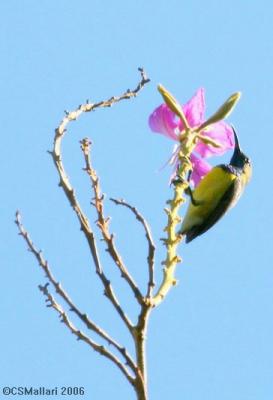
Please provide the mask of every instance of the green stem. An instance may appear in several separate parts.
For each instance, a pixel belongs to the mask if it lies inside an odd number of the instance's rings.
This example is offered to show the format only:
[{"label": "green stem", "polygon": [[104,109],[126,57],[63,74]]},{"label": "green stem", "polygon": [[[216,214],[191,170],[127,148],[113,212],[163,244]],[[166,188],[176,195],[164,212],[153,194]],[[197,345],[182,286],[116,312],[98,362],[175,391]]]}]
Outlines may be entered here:
[{"label": "green stem", "polygon": [[190,162],[189,157],[195,145],[194,142],[195,135],[190,130],[181,145],[181,149],[178,157],[181,165],[178,172],[179,177],[181,177],[181,181],[174,186],[174,194],[173,199],[168,201],[169,208],[165,209],[168,216],[168,222],[165,230],[167,233],[167,237],[164,241],[167,249],[166,259],[161,263],[164,265],[162,282],[156,294],[150,301],[150,305],[153,307],[158,306],[168,293],[171,288],[177,283],[175,276],[176,265],[181,262],[181,258],[177,255],[177,248],[182,239],[182,236],[176,233],[177,225],[181,223],[181,219],[179,215],[179,211],[181,206],[186,200],[184,196],[185,191],[188,187],[187,176],[192,167]]}]

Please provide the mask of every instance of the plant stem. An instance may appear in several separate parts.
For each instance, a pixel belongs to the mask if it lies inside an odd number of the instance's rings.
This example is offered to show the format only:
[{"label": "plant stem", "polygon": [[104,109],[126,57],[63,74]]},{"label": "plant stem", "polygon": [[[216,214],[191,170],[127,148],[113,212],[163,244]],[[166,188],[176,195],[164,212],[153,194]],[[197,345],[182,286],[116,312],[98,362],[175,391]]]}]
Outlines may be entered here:
[{"label": "plant stem", "polygon": [[138,374],[136,378],[135,387],[136,392],[137,396],[137,400],[148,400],[147,381],[147,375],[146,352],[146,335],[149,315],[151,310],[151,305],[143,304],[141,312],[139,316],[138,323],[135,329],[135,338],[136,360],[138,368]]},{"label": "plant stem", "polygon": [[191,163],[189,158],[195,145],[194,140],[195,134],[189,131],[183,142],[181,143],[181,147],[178,156],[180,163],[180,167],[177,175],[180,177],[181,181],[174,186],[174,194],[173,198],[167,202],[170,208],[165,208],[168,217],[168,221],[165,230],[167,234],[167,238],[163,240],[167,249],[167,254],[166,259],[161,263],[164,265],[162,282],[155,296],[151,299],[149,304],[154,307],[159,305],[173,286],[177,283],[175,276],[176,265],[181,262],[181,258],[177,255],[177,248],[183,237],[176,232],[177,226],[181,223],[181,219],[179,215],[179,211],[181,206],[186,200],[184,196],[185,190],[188,186],[187,175],[192,168]]}]

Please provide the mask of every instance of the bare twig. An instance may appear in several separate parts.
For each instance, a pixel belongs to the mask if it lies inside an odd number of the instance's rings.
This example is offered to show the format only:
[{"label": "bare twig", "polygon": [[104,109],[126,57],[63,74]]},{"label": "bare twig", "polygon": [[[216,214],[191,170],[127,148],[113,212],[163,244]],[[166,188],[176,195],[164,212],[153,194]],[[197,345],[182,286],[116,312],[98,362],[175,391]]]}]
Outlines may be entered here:
[{"label": "bare twig", "polygon": [[82,113],[91,111],[97,108],[109,107],[122,100],[131,98],[136,96],[139,92],[149,80],[146,75],[143,69],[139,69],[141,74],[141,80],[134,90],[128,90],[123,94],[98,103],[91,104],[88,102],[85,104],[79,106],[77,110],[71,112],[67,112],[65,116],[55,131],[53,151],[51,153],[52,157],[60,178],[60,185],[64,191],[68,200],[76,214],[81,225],[81,229],[86,237],[93,260],[95,265],[96,271],[104,287],[105,293],[117,311],[131,333],[133,334],[132,324],[121,307],[114,292],[110,282],[105,275],[102,268],[99,257],[95,238],[86,215],[83,212],[77,199],[73,188],[69,180],[64,168],[61,155],[61,144],[69,122],[77,119]]},{"label": "bare twig", "polygon": [[81,312],[76,306],[70,298],[66,292],[61,286],[59,282],[55,279],[52,273],[48,263],[43,257],[41,251],[37,250],[30,237],[28,233],[24,227],[21,221],[21,217],[19,212],[17,210],[15,222],[19,230],[20,235],[23,237],[27,244],[29,249],[35,257],[40,265],[49,281],[51,282],[57,292],[69,307],[71,311],[75,313],[86,326],[89,329],[93,331],[98,335],[105,340],[119,351],[119,352],[124,358],[127,364],[131,367],[134,372],[136,373],[137,367],[125,348],[115,341],[112,337],[89,318],[86,314]]},{"label": "bare twig", "polygon": [[103,238],[106,243],[108,252],[117,266],[121,273],[121,275],[126,281],[132,290],[140,305],[143,303],[143,297],[137,285],[134,281],[124,263],[116,247],[114,240],[114,235],[109,233],[109,218],[104,217],[104,205],[103,200],[104,198],[102,194],[98,177],[96,171],[92,168],[90,160],[90,148],[91,142],[86,138],[81,141],[81,148],[83,152],[85,160],[85,170],[90,178],[92,187],[94,192],[94,200],[93,204],[97,212],[97,224],[102,234]]},{"label": "bare twig", "polygon": [[66,131],[66,128],[69,122],[77,119],[81,114],[85,112],[89,112],[93,111],[98,108],[103,108],[110,107],[119,102],[123,100],[130,99],[137,96],[138,94],[143,88],[146,84],[150,82],[150,80],[147,76],[143,68],[138,68],[141,75],[141,79],[136,88],[132,90],[129,89],[125,92],[119,96],[113,96],[107,100],[102,101],[97,103],[91,103],[90,104],[88,100],[85,104],[80,105],[77,110],[69,112],[65,110],[65,116],[61,122],[56,130],[56,135],[63,136]]},{"label": "bare twig", "polygon": [[131,376],[127,369],[120,361],[117,357],[103,346],[98,344],[89,337],[75,327],[69,319],[67,315],[64,311],[60,304],[58,304],[54,298],[48,290],[48,282],[45,286],[39,285],[39,288],[46,298],[47,306],[53,308],[57,311],[59,315],[61,320],[68,328],[77,338],[77,340],[82,340],[90,346],[94,350],[98,353],[104,356],[113,362],[121,371],[125,376],[129,383],[134,387],[135,385],[135,380],[133,376]]},{"label": "bare twig", "polygon": [[111,202],[112,201],[117,205],[121,205],[126,207],[132,211],[136,218],[142,225],[145,231],[145,235],[147,239],[148,245],[148,254],[147,259],[149,270],[149,278],[148,282],[147,295],[146,295],[148,298],[152,296],[152,291],[155,285],[154,276],[154,265],[155,247],[150,228],[146,220],[145,219],[136,208],[128,203],[124,200],[122,199],[118,199],[110,198]]},{"label": "bare twig", "polygon": [[118,204],[123,205],[130,209],[143,226],[145,231],[149,249],[148,254],[149,278],[147,292],[147,299],[143,299],[141,293],[129,274],[120,257],[115,247],[112,234],[110,236],[108,225],[109,219],[104,216],[104,209],[103,196],[100,188],[99,179],[94,169],[91,164],[90,155],[90,148],[91,142],[86,138],[80,141],[85,160],[85,170],[90,178],[94,193],[94,201],[92,202],[97,212],[97,224],[101,231],[102,235],[108,246],[108,251],[119,268],[123,276],[133,291],[141,306],[141,309],[138,318],[138,322],[133,331],[133,336],[135,344],[138,372],[135,383],[135,388],[139,399],[144,400],[147,398],[146,354],[145,351],[146,335],[148,319],[151,308],[150,302],[154,285],[154,258],[155,248],[149,226],[144,218],[137,209],[123,200],[109,199]]}]

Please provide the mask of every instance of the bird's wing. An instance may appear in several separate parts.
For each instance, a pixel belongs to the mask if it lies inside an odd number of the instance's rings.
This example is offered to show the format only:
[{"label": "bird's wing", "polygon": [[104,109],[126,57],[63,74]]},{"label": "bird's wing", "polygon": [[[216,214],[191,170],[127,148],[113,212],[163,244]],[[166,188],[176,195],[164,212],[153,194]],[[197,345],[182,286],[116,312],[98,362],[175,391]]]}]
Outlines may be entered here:
[{"label": "bird's wing", "polygon": [[240,184],[238,179],[234,179],[218,203],[218,205],[212,211],[210,215],[206,218],[202,224],[194,226],[185,232],[186,236],[186,243],[191,241],[198,236],[204,233],[209,229],[226,213],[228,209],[234,205],[238,198],[238,194],[240,190]]}]

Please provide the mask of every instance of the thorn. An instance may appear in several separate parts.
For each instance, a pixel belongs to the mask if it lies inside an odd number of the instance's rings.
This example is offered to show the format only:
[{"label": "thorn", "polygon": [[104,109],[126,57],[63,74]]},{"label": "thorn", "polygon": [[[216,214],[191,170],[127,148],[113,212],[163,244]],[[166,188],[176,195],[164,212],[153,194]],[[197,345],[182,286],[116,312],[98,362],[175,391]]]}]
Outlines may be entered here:
[{"label": "thorn", "polygon": [[171,212],[169,208],[164,208],[165,213],[168,215],[170,215],[170,211]]},{"label": "thorn", "polygon": [[81,340],[81,336],[82,334],[80,330],[79,329],[76,333],[79,339],[80,340]]}]

